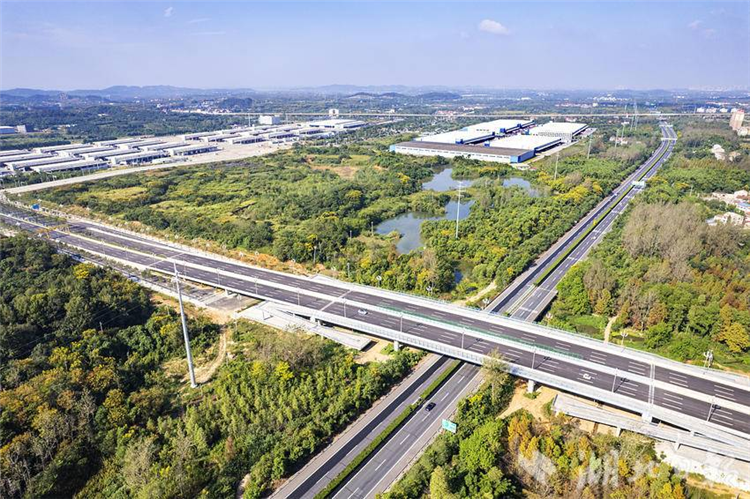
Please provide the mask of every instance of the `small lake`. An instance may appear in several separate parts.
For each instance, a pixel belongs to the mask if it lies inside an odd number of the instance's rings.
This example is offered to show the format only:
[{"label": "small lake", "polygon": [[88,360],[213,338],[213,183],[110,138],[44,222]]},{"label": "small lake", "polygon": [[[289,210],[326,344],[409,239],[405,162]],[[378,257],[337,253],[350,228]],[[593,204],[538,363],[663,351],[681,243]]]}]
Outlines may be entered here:
[{"label": "small lake", "polygon": [[424,221],[429,220],[456,220],[457,210],[459,220],[465,219],[469,215],[471,206],[475,203],[472,199],[459,205],[456,201],[450,201],[446,206],[446,212],[444,216],[437,217],[432,215],[415,212],[406,213],[380,223],[376,228],[376,232],[381,235],[386,235],[396,230],[401,236],[396,246],[399,253],[404,253],[421,248],[424,243],[421,236],[421,226]]},{"label": "small lake", "polygon": [[458,189],[459,183],[460,181],[464,188],[469,186],[474,182],[471,180],[457,180],[452,178],[453,168],[447,168],[435,174],[432,179],[424,183],[422,189],[425,190],[433,190],[439,192],[451,191]]},{"label": "small lake", "polygon": [[518,177],[511,177],[503,180],[503,187],[509,188],[514,187],[518,187],[524,190],[529,196],[534,197],[538,197],[540,194],[539,190],[533,188],[531,184],[528,180]]}]

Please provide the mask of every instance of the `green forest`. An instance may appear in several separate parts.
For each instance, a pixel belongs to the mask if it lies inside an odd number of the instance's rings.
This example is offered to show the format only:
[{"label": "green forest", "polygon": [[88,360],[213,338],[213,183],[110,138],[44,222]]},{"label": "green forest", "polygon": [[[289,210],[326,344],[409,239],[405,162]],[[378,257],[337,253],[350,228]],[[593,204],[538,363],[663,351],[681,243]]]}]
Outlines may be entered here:
[{"label": "green forest", "polygon": [[20,236],[0,239],[0,401],[0,496],[9,498],[112,497],[134,498],[231,497],[246,474],[244,498],[256,498],[268,492],[279,479],[289,475],[391,386],[405,376],[420,358],[417,353],[403,349],[382,363],[357,364],[351,352],[331,342],[301,333],[284,332],[244,321],[219,326],[193,313],[189,321],[193,353],[198,357],[223,334],[230,334],[233,346],[226,361],[208,383],[194,390],[187,388],[183,371],[172,376],[164,366],[171,360],[184,366],[179,316],[170,308],[156,304],[149,292],[116,273],[76,261],[55,251],[46,243]]},{"label": "green forest", "polygon": [[456,415],[457,433],[442,432],[409,470],[381,499],[430,499],[552,497],[567,497],[624,499],[631,498],[678,499],[700,496],[700,490],[689,491],[684,479],[665,463],[660,463],[653,449],[653,442],[636,434],[624,433],[618,438],[600,434],[591,435],[577,428],[574,421],[564,416],[553,416],[547,409],[545,417],[538,419],[522,409],[501,417],[509,402],[514,388],[514,379],[504,374],[485,372],[485,382],[476,393],[460,401]]},{"label": "green forest", "polygon": [[[269,156],[228,163],[197,166],[144,175],[118,177],[91,184],[79,184],[42,192],[28,198],[75,210],[134,227],[142,226],[190,241],[202,240],[221,248],[267,253],[282,261],[294,261],[312,266],[321,264],[338,277],[399,290],[461,297],[494,281],[502,285],[521,273],[531,261],[586,213],[657,147],[658,134],[652,125],[629,132],[630,144],[616,148],[599,134],[591,141],[590,158],[587,143],[575,144],[560,155],[535,161],[533,170],[521,172],[506,165],[456,159],[409,157],[388,152],[388,145],[409,136],[365,140],[361,143],[332,146],[301,145]],[[421,226],[426,249],[405,254],[396,252],[397,237],[374,235],[373,227],[383,221],[410,211],[439,215],[445,214],[445,204],[458,193],[423,190],[421,184],[446,167],[453,167],[455,176],[475,180],[462,199],[474,201],[469,217],[461,222],[458,240],[454,238],[454,224],[449,221],[426,222]],[[538,195],[503,185],[505,178],[521,176],[531,182]],[[461,268],[465,278],[456,286],[454,271]]]},{"label": "green forest", "polygon": [[[635,199],[628,211],[587,259],[574,267],[558,285],[558,297],[551,310],[551,324],[602,337],[607,323],[611,319],[610,340],[654,351],[678,360],[701,364],[707,351],[713,351],[714,366],[750,372],[750,232],[733,225],[707,225],[705,221],[714,215],[735,209],[715,199],[706,198],[713,192],[732,192],[750,187],[750,161],[735,137],[722,126],[698,123],[688,123],[678,129],[681,137],[669,162]],[[734,161],[718,161],[708,151],[714,143],[725,144],[728,151],[737,150],[742,154]]]}]

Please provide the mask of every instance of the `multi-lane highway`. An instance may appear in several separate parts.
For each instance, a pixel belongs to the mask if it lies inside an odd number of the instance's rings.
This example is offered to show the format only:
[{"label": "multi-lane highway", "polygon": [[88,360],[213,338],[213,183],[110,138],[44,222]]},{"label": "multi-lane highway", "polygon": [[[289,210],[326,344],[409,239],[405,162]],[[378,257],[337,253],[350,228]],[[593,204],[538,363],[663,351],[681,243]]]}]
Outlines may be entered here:
[{"label": "multi-lane highway", "polygon": [[[452,349],[477,356],[499,352],[513,365],[575,385],[584,396],[589,387],[592,394],[615,394],[635,407],[647,400],[649,406],[661,409],[660,418],[679,425],[688,421],[709,422],[707,429],[719,429],[735,435],[750,434],[750,379],[702,370],[638,352],[601,343],[590,339],[440,302],[332,280],[287,274],[254,267],[184,247],[178,247],[87,221],[72,221],[67,231],[47,230],[48,237],[70,247],[126,262],[136,267],[171,274],[175,264],[183,278],[271,301],[295,311],[317,316],[327,322],[356,325],[359,329],[375,334],[392,331],[425,343],[425,347],[442,353]],[[49,222],[44,220],[30,220],[28,214],[3,208],[0,217],[7,224],[32,231]]]},{"label": "multi-lane highway", "polygon": [[[624,211],[631,200],[639,190],[633,187],[633,182],[639,180],[647,180],[657,172],[658,168],[667,161],[674,146],[676,135],[671,126],[663,124],[660,127],[663,139],[660,145],[651,157],[641,165],[619,186],[606,198],[601,202],[546,252],[540,256],[532,266],[515,280],[488,307],[495,313],[507,313],[515,317],[526,320],[535,320],[549,304],[554,295],[556,285],[573,265],[585,257],[590,250],[611,227],[618,215]],[[537,284],[539,278],[546,275],[544,282]],[[560,260],[573,247],[573,251],[560,261]]]}]

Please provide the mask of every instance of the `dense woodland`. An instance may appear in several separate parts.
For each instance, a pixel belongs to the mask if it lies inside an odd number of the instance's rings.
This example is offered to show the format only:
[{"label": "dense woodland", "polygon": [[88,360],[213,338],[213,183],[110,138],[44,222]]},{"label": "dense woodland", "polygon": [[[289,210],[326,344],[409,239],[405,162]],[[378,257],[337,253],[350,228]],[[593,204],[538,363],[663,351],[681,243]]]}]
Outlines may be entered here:
[{"label": "dense woodland", "polygon": [[500,418],[513,392],[514,381],[511,377],[485,368],[485,383],[478,392],[460,401],[456,417],[457,434],[442,432],[419,459],[382,499],[431,499],[543,497],[567,498],[576,497],[590,499],[601,497],[616,499],[638,498],[677,499],[701,496],[689,493],[683,479],[667,464],[659,463],[650,440],[634,434],[624,433],[620,438],[584,433],[566,416],[554,417],[548,412],[541,420],[522,410]]},{"label": "dense woodland", "polygon": [[714,143],[724,143],[728,151],[743,151],[735,136],[726,133],[726,125],[688,124],[682,127],[673,158],[634,201],[631,208],[588,259],[572,269],[559,285],[559,295],[551,310],[553,324],[600,336],[609,317],[614,318],[611,339],[658,352],[682,361],[702,363],[704,351],[712,350],[717,365],[750,371],[750,232],[731,225],[708,226],[705,221],[712,216],[732,209],[722,202],[703,199],[712,192],[730,192],[750,186],[750,161],[745,151],[735,162],[717,160],[707,152]]},{"label": "dense woodland", "polygon": [[[360,143],[334,146],[301,146],[266,157],[218,165],[206,165],[144,175],[118,177],[91,184],[80,184],[34,194],[55,206],[79,207],[120,221],[139,224],[189,240],[204,239],[227,248],[273,254],[278,260],[322,264],[338,271],[339,277],[404,291],[464,295],[495,280],[502,285],[523,271],[535,257],[574,224],[655,149],[658,137],[654,127],[644,126],[630,133],[631,145],[617,148],[604,140],[605,132],[592,140],[590,159],[585,142],[572,147],[556,158],[550,157],[534,163],[536,170],[520,173],[507,165],[456,159],[410,157],[387,152],[388,144],[398,141],[399,137],[366,140]],[[422,184],[441,169],[453,166],[455,175],[476,180],[463,196],[474,201],[470,216],[462,222],[458,241],[451,221],[423,223],[424,250],[399,255],[390,236],[373,236],[372,228],[380,222],[407,211],[441,215],[455,192],[422,191]],[[533,197],[521,189],[503,187],[503,178],[522,175],[528,178],[541,195]],[[464,281],[455,289],[454,270],[463,269]]]},{"label": "dense woodland", "polygon": [[[184,380],[184,353],[178,316],[169,308],[153,306],[149,292],[117,274],[69,259],[41,241],[18,237],[0,239],[0,407],[0,496],[9,498],[110,497],[231,497],[246,473],[245,498],[260,497],[277,480],[289,474],[410,370],[419,356],[404,350],[383,363],[357,364],[349,351],[328,341],[294,332],[283,332],[242,321],[225,326],[234,343],[229,359],[206,385],[190,391]],[[194,355],[199,355],[214,342],[223,329],[197,315],[189,321]],[[176,362],[182,371],[172,376],[164,365]]]}]

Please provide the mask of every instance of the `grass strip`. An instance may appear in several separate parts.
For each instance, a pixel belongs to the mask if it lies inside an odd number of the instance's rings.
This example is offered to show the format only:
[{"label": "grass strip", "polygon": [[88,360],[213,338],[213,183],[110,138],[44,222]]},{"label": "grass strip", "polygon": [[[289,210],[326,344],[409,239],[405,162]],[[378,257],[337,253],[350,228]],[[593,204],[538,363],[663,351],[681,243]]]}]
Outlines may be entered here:
[{"label": "grass strip", "polygon": [[456,360],[431,383],[420,395],[418,400],[414,403],[408,406],[379,434],[332,480],[326,486],[326,487],[316,494],[314,499],[324,499],[330,496],[378,447],[394,433],[396,429],[418,409],[422,402],[428,398],[457,370],[461,363],[460,361]]},{"label": "grass strip", "polygon": [[[603,220],[621,201],[633,188],[632,181],[631,184],[604,213],[600,214],[591,226],[590,226],[554,261],[552,265],[545,270],[533,283],[536,286],[541,285],[549,276],[577,247]],[[669,148],[665,148],[665,150],[658,156],[654,162],[655,165],[666,153]],[[634,181],[639,181],[652,169],[647,169]]]}]

